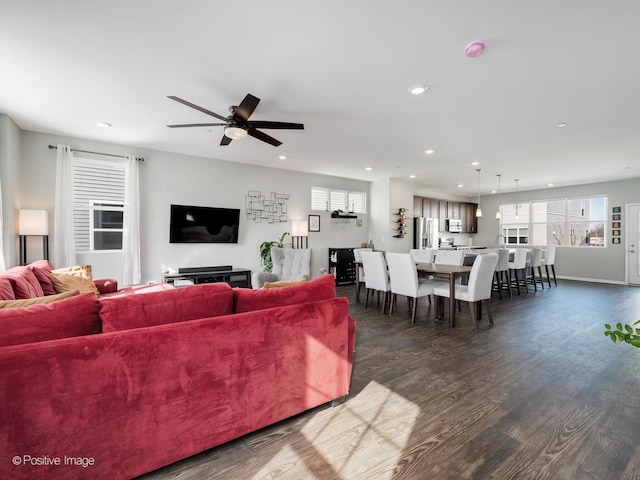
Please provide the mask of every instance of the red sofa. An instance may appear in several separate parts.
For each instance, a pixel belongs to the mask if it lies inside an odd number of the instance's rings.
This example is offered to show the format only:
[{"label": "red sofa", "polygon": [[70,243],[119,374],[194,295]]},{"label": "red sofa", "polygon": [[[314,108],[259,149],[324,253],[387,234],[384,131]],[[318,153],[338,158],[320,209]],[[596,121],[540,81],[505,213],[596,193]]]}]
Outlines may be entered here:
[{"label": "red sofa", "polygon": [[335,297],[334,276],[327,275],[302,284],[269,290],[233,289],[226,284],[209,284],[137,295],[119,296],[99,300],[91,293],[48,304],[15,309],[18,320],[0,310],[0,333],[16,328],[33,317],[40,329],[47,319],[69,322],[69,315],[80,315],[85,332],[74,322],[67,338],[29,340],[29,332],[0,347],[0,478],[127,479],[146,473],[348,394],[355,342],[355,322],[348,314],[347,299]]}]

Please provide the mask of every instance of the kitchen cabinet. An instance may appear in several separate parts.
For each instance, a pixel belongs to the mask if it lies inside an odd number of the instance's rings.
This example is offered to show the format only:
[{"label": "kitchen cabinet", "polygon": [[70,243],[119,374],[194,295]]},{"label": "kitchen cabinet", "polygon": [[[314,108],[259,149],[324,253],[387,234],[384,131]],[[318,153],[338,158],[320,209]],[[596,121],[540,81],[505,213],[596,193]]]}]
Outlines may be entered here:
[{"label": "kitchen cabinet", "polygon": [[461,217],[460,203],[458,202],[447,202],[447,218],[460,219]]},{"label": "kitchen cabinet", "polygon": [[477,218],[475,215],[477,207],[477,204],[473,203],[461,203],[460,206],[461,217],[460,215],[461,223],[461,233],[477,233]]}]

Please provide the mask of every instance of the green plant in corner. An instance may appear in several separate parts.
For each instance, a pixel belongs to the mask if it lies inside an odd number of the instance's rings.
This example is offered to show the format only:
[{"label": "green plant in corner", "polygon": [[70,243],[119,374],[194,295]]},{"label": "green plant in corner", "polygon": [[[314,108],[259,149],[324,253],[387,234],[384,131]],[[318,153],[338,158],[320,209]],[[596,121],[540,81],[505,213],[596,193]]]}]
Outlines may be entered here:
[{"label": "green plant in corner", "polygon": [[[615,326],[614,330],[610,324],[605,324],[605,329],[604,335],[609,337],[615,344],[618,341],[625,342],[634,346],[640,348],[640,329],[629,324],[622,325],[619,321]],[[640,320],[633,323],[634,326],[640,324]]]},{"label": "green plant in corner", "polygon": [[265,241],[260,245],[260,249],[261,263],[263,267],[265,272],[271,272],[273,265],[271,257],[271,247],[277,247],[281,248],[288,247],[293,247],[293,242],[285,243],[284,239],[289,233],[284,231],[277,241]]}]

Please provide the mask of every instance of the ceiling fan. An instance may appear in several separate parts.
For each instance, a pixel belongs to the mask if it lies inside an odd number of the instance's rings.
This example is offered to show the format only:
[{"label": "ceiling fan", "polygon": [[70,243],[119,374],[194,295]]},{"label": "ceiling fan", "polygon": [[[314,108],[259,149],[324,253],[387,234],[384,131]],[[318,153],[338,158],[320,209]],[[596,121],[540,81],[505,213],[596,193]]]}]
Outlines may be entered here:
[{"label": "ceiling fan", "polygon": [[304,129],[304,124],[285,122],[261,121],[249,121],[249,118],[252,114],[260,101],[260,99],[248,93],[238,106],[229,106],[230,115],[226,117],[223,116],[175,96],[167,96],[171,99],[192,108],[223,121],[225,123],[207,123],[189,124],[167,125],[171,128],[224,126],[224,133],[220,145],[225,146],[229,144],[232,140],[244,139],[248,135],[277,147],[283,143],[257,129]]}]

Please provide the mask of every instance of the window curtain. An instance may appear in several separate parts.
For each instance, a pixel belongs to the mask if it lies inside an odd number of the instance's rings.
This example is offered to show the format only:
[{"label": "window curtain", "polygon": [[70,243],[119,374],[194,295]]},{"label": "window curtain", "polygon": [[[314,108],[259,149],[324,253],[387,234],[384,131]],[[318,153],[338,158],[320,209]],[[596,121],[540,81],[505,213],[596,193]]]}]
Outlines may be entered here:
[{"label": "window curtain", "polygon": [[73,217],[73,153],[70,146],[57,144],[56,169],[55,203],[54,208],[54,247],[52,253],[52,259],[53,265],[58,268],[76,265],[76,256],[74,240]]},{"label": "window curtain", "polygon": [[136,157],[129,155],[125,157],[125,205],[123,217],[123,246],[124,260],[123,281],[124,285],[134,285],[139,284],[141,279],[140,256],[139,202],[139,163]]},{"label": "window curtain", "polygon": [[1,188],[2,181],[0,177],[0,271],[6,271],[6,266],[4,254],[4,239],[3,241],[4,233],[3,217],[2,200],[2,186]]}]

